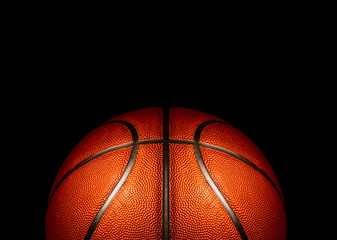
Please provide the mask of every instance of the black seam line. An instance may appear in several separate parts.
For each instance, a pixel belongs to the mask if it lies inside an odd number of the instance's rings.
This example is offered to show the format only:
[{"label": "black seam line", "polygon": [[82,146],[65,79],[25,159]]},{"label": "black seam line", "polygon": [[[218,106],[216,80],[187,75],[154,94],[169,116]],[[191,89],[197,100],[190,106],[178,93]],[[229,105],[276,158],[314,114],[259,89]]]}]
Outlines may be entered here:
[{"label": "black seam line", "polygon": [[50,194],[49,202],[50,202],[55,192],[64,180],[72,173],[76,170],[94,159],[112,151],[113,151],[131,146],[136,143],[140,141],[139,140],[138,134],[136,128],[130,123],[125,121],[119,120],[115,120],[117,121],[112,121],[105,123],[107,124],[118,123],[123,125],[127,127],[131,133],[133,142],[126,143],[114,146],[103,150],[99,152],[94,154],[87,158],[83,160],[76,165],[65,174],[57,184],[54,189],[51,195]]},{"label": "black seam line", "polygon": [[[73,172],[89,162],[107,153],[124,148],[132,146],[135,144],[135,142],[128,142],[123,144],[117,145],[103,150],[99,152],[94,154],[83,160],[76,165],[65,174],[58,183],[53,190],[53,191],[49,199],[49,203],[56,191],[64,180]],[[164,139],[150,139],[146,140],[141,140],[137,142],[136,143],[136,144],[140,145],[143,144],[147,144],[164,143]],[[190,140],[176,139],[171,139],[167,142],[171,143],[194,144],[194,142]]]},{"label": "black seam line", "polygon": [[195,142],[199,142],[200,140],[201,133],[206,126],[217,123],[226,124],[227,124],[226,122],[217,120],[210,120],[208,121],[202,122],[196,129],[194,135],[194,140]]},{"label": "black seam line", "polygon": [[135,162],[139,145],[138,144],[134,144],[128,163],[122,175],[114,188],[111,192],[106,200],[98,212],[91,224],[88,230],[84,239],[89,240],[94,232],[101,219],[113,200],[116,196],[126,181],[132,169]]},{"label": "black seam line", "polygon": [[132,136],[132,141],[134,142],[138,142],[139,138],[138,133],[135,127],[130,123],[126,121],[120,120],[115,120],[107,122],[105,124],[119,123],[127,127],[129,130]]},{"label": "black seam line", "polygon": [[241,161],[250,166],[256,170],[266,178],[271,184],[274,188],[278,194],[281,200],[282,204],[284,204],[282,196],[280,192],[272,180],[265,172],[252,162],[238,154],[226,149],[219,147],[215,145],[210,144],[201,142],[197,143],[201,146],[219,151],[227,154]]},{"label": "black seam line", "polygon": [[89,240],[94,232],[96,228],[104,214],[107,209],[126,181],[132,169],[136,159],[139,146],[138,142],[139,140],[138,133],[136,129],[131,123],[124,121],[112,121],[108,123],[119,123],[124,125],[130,130],[132,137],[133,141],[132,148],[130,155],[129,160],[120,178],[115,186],[96,215],[89,228],[84,239]]},{"label": "black seam line", "polygon": [[[49,199],[49,203],[52,198],[54,194],[57,189],[66,178],[73,172],[87,163],[107,153],[124,148],[131,146],[135,143],[134,142],[126,143],[114,146],[96,153],[80,162],[65,174],[55,187]],[[201,146],[219,151],[220,151],[240,160],[245,163],[252,167],[259,172],[270,182],[277,192],[284,206],[284,202],[280,192],[274,183],[268,175],[256,165],[247,159],[238,154],[224,148],[218,147],[218,146],[202,142],[198,142]],[[141,140],[136,143],[140,145],[145,144],[154,144],[158,143],[160,144],[164,143],[164,139],[149,139],[145,140]],[[170,143],[185,144],[192,144],[192,145],[196,143],[194,140],[176,139],[170,139],[166,142]]]},{"label": "black seam line", "polygon": [[61,179],[55,187],[50,197],[49,201],[49,203],[52,198],[55,192],[64,180],[72,173],[87,163],[107,153],[124,148],[131,146],[135,143],[132,142],[128,142],[130,143],[126,143],[114,146],[103,150],[97,153],[96,153],[85,159],[80,162],[67,172]]},{"label": "black seam line", "polygon": [[164,143],[175,143],[188,144],[192,144],[196,143],[192,140],[178,139],[170,139],[166,140],[162,139],[149,139],[145,140],[141,140],[137,143],[141,145],[142,144],[147,144]]},{"label": "black seam line", "polygon": [[[170,139],[168,143],[193,144],[193,145],[198,144],[204,147],[222,152],[231,156],[241,161],[256,170],[266,178],[277,192],[280,198],[283,205],[284,205],[284,202],[281,194],[279,190],[275,184],[269,176],[260,168],[252,162],[251,161],[236,153],[221,147],[214,145],[202,142],[196,142],[191,140],[175,139]],[[150,143],[152,142],[145,142],[144,140],[143,144]],[[157,142],[160,143],[160,141]],[[155,142],[157,141],[152,141]]]},{"label": "black seam line", "polygon": [[209,148],[223,152],[227,154],[228,154],[252,167],[264,176],[271,184],[274,188],[278,194],[281,200],[281,203],[285,206],[283,198],[279,190],[275,184],[272,180],[265,172],[252,162],[249,160],[238,154],[226,149],[211,144],[200,142],[200,137],[202,132],[205,127],[211,124],[219,123],[220,124],[226,124],[228,123],[216,120],[212,120],[210,121],[206,121],[200,124],[197,128],[194,135],[194,142],[200,144],[201,146]]},{"label": "black seam line", "polygon": [[162,239],[165,240],[169,240],[170,238],[170,202],[169,175],[169,108],[163,108],[163,180],[162,213]]},{"label": "black seam line", "polygon": [[215,183],[207,169],[204,162],[200,148],[200,144],[194,144],[194,149],[198,164],[201,171],[206,181],[225,209],[227,213],[228,213],[232,221],[239,233],[242,239],[248,239],[246,234],[241,224],[233,210],[228,203],[216,184]]},{"label": "black seam line", "polygon": [[222,122],[215,120],[211,120],[213,121],[206,121],[200,124],[195,131],[194,136],[194,138],[195,144],[193,145],[197,162],[202,173],[206,181],[228,214],[237,230],[243,240],[248,240],[248,238],[240,222],[235,213],[216,184],[208,171],[203,159],[199,141],[200,139],[201,134],[204,128],[209,125],[215,123],[222,123]]},{"label": "black seam line", "polygon": [[[124,148],[131,146],[135,143],[130,142],[111,147],[94,154],[91,156],[85,159],[76,165],[70,170],[65,174],[55,187],[49,199],[49,203],[52,198],[55,192],[64,180],[73,172],[87,163],[107,153]],[[284,206],[284,202],[282,196],[280,192],[274,183],[268,175],[256,165],[247,159],[238,154],[226,149],[210,144],[202,142],[197,143],[201,146],[219,151],[220,151],[240,160],[245,163],[252,167],[256,170],[260,172],[271,184],[277,192]],[[145,140],[141,140],[136,143],[140,145],[145,144],[154,144],[158,143],[160,144],[164,143],[164,139],[149,139]],[[192,140],[176,139],[169,139],[167,143],[188,144],[195,144],[196,142]]]}]

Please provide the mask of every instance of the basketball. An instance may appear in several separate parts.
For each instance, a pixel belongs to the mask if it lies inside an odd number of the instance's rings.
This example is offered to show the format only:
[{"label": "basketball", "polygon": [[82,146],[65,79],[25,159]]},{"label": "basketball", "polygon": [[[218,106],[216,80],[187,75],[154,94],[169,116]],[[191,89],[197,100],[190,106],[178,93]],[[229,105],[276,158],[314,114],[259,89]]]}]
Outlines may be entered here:
[{"label": "basketball", "polygon": [[286,239],[286,216],[283,196],[276,176],[264,155],[252,141],[240,131],[221,119],[206,113],[186,108],[147,108],[126,113],[111,119],[89,133],[77,144],[64,161],[55,179],[49,195],[46,219],[46,236],[48,240],[69,239],[230,239]]}]

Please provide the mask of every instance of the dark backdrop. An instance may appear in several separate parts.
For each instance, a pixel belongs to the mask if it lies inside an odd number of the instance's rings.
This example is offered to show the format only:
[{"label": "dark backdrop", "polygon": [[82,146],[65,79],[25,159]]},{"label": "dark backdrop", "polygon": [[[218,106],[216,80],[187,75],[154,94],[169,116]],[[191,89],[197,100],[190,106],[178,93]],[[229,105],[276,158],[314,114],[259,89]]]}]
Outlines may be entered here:
[{"label": "dark backdrop", "polygon": [[11,138],[7,141],[15,148],[10,151],[10,161],[14,166],[6,169],[21,180],[11,188],[15,195],[15,202],[9,202],[16,208],[8,208],[11,220],[28,226],[27,230],[13,232],[38,239],[45,239],[44,222],[49,192],[60,166],[73,147],[89,132],[114,116],[137,109],[155,106],[185,107],[209,113],[221,118],[247,135],[265,154],[277,176],[284,196],[288,222],[288,239],[297,239],[296,232],[301,232],[301,239],[307,233],[310,237],[310,232],[301,229],[310,229],[310,225],[298,226],[310,219],[301,213],[307,212],[305,201],[310,194],[304,187],[309,185],[303,172],[310,172],[302,167],[314,166],[306,155],[312,151],[304,142],[311,140],[315,128],[307,128],[314,123],[313,116],[323,116],[319,103],[322,94],[317,87],[322,79],[321,74],[311,63],[315,52],[305,32],[305,25],[301,19],[300,24],[293,21],[286,22],[283,11],[279,16],[263,18],[254,23],[251,18],[239,23],[240,16],[229,22],[215,19],[221,26],[199,23],[183,25],[164,22],[155,27],[153,18],[143,25],[135,21],[125,25],[118,23],[99,28],[102,22],[91,24],[92,18],[88,22],[72,24],[68,22],[60,23],[61,18],[58,14],[45,24],[43,19],[37,19],[32,23],[20,22],[19,36],[13,39],[15,47],[7,62],[14,62],[13,69],[9,69],[13,94],[7,94],[7,88],[2,88],[5,99],[2,105],[11,110],[2,117],[9,120],[14,127],[8,128]]}]

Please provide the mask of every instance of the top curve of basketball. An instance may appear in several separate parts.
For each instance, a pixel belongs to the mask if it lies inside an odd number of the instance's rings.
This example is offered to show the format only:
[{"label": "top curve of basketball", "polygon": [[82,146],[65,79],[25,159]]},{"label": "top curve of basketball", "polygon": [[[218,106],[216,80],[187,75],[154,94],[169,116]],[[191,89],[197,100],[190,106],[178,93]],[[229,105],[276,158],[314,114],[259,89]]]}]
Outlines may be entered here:
[{"label": "top curve of basketball", "polygon": [[56,177],[49,196],[46,218],[46,236],[48,240],[71,239],[250,239],[271,239],[282,240],[286,239],[286,215],[283,195],[275,174],[266,158],[256,145],[242,132],[216,116],[186,108],[161,108],[157,107],[137,110],[114,117],[92,131],[79,142],[66,158]]}]

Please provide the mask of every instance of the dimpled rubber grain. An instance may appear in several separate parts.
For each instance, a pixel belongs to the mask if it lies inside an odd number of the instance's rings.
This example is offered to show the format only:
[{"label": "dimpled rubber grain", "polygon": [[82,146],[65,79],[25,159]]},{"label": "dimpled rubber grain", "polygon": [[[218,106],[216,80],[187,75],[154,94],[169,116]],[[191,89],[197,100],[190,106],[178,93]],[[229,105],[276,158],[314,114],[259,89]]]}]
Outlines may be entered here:
[{"label": "dimpled rubber grain", "polygon": [[263,154],[253,142],[239,130],[227,124],[213,124],[206,127],[205,128],[202,133],[200,139],[201,142],[212,144],[231,151],[238,154],[243,157],[246,158],[255,164],[272,179],[273,182],[277,187],[282,196],[281,190],[277,179],[269,163]]},{"label": "dimpled rubber grain", "polygon": [[170,187],[171,233],[172,239],[241,239],[229,216],[207,183],[202,174],[197,163],[192,145],[178,144],[174,144],[170,146],[170,162],[171,166],[170,179]]},{"label": "dimpled rubber grain", "polygon": [[131,151],[131,147],[117,150],[99,157],[88,163],[72,173],[60,186],[55,193],[49,204],[46,219],[46,232],[49,239],[83,239],[90,224],[98,211],[113,188],[116,184],[125,168]]},{"label": "dimpled rubber grain", "polygon": [[162,146],[158,144],[150,144],[146,145],[140,145],[135,164],[126,182],[104,215],[91,239],[110,239],[112,235],[114,239],[160,239],[161,235],[161,219],[162,215],[161,211],[162,197]]},{"label": "dimpled rubber grain", "polygon": [[[127,126],[113,121],[126,121],[136,129],[139,141],[158,139],[162,142],[139,144],[134,164],[125,182],[104,213],[92,234],[91,239],[162,239],[163,173],[163,108],[149,108],[126,113],[113,118],[91,132],[76,145],[64,162],[54,182],[49,199],[46,221],[46,234],[48,240],[67,239],[84,239],[91,224],[124,172],[134,147],[130,145],[104,154],[89,161],[72,172],[73,168],[86,159],[106,149],[124,144],[133,142],[133,136]],[[169,108],[169,139],[189,140],[184,143],[169,142],[169,187],[170,235],[171,239],[241,239],[240,235],[228,213],[205,179],[198,163],[193,144],[196,128],[206,121],[220,121],[205,126],[200,134],[200,142],[210,144],[236,153],[254,164],[270,178],[269,180],[253,167],[236,158],[218,150],[199,145],[203,161],[212,179],[233,210],[249,239],[286,239],[286,219],[281,189],[274,173],[265,157],[255,145],[241,132],[215,116],[190,109],[180,108]]]},{"label": "dimpled rubber grain", "polygon": [[52,193],[56,185],[67,172],[74,167],[78,163],[94,154],[106,149],[117,145],[125,143],[132,142],[131,134],[127,127],[117,123],[111,124],[105,124],[92,131],[79,142],[67,157],[60,169],[53,184],[51,193]]},{"label": "dimpled rubber grain", "polygon": [[194,134],[197,127],[203,122],[211,120],[217,120],[222,121],[222,120],[216,117],[202,112],[189,109],[181,108],[173,108],[170,112],[170,130],[169,135],[170,133],[170,138],[176,139],[180,139],[193,140]]},{"label": "dimpled rubber grain", "polygon": [[201,149],[205,164],[214,181],[224,195],[227,201],[235,212],[249,239],[285,239],[286,228],[285,215],[282,203],[280,198],[271,184],[266,178],[257,171],[246,164],[224,153],[210,149],[201,147]]},{"label": "dimpled rubber grain", "polygon": [[137,131],[139,136],[139,140],[152,139],[163,139],[163,114],[161,108],[148,108],[146,109],[142,109],[127,113],[121,115],[117,117],[110,119],[109,121],[117,120],[121,120],[126,121],[130,123],[135,127]]}]

